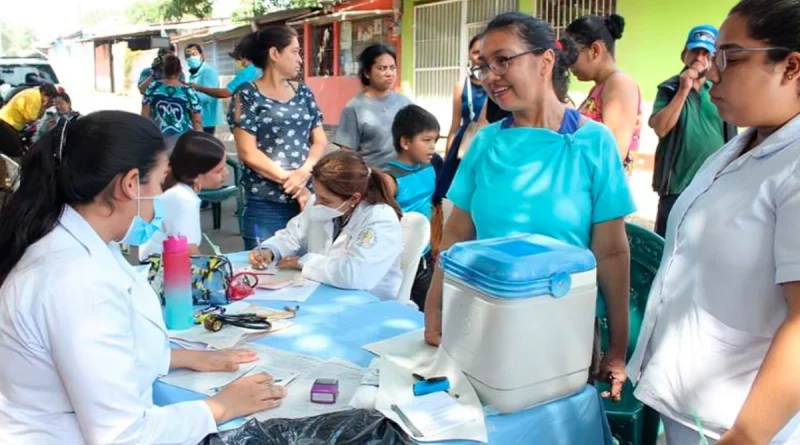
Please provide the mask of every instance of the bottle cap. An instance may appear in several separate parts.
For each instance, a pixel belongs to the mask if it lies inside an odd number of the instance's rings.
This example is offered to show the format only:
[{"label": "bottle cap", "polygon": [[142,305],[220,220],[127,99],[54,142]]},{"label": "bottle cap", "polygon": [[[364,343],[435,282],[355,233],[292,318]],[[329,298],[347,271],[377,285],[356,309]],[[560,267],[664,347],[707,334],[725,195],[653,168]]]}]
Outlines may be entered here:
[{"label": "bottle cap", "polygon": [[182,236],[170,236],[163,241],[163,253],[179,253],[188,250],[188,241],[186,237]]}]

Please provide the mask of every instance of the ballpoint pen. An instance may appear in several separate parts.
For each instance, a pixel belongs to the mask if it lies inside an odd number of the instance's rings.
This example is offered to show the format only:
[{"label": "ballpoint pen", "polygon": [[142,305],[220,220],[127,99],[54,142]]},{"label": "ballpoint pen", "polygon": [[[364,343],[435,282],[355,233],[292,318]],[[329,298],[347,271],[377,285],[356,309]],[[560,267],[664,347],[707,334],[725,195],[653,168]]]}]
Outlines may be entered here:
[{"label": "ballpoint pen", "polygon": [[394,411],[405,425],[408,427],[414,437],[424,437],[423,433],[416,428],[413,424],[399,408],[397,404],[392,404],[391,407],[392,411]]}]

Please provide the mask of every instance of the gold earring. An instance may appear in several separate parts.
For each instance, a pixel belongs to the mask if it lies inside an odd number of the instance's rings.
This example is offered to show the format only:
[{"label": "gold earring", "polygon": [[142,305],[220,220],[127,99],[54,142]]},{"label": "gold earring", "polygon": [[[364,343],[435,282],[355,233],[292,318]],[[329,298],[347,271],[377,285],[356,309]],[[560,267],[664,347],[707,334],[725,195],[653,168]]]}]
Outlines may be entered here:
[{"label": "gold earring", "polygon": [[789,80],[793,80],[794,76],[793,75],[789,75],[788,78]]}]

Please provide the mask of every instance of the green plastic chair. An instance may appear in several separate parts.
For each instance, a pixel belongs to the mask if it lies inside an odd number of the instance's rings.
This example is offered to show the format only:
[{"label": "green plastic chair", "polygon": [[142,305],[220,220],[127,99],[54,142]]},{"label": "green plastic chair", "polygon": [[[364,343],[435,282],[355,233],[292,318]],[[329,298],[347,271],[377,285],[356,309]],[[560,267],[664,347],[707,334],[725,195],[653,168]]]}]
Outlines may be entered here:
[{"label": "green plastic chair", "polygon": [[[627,359],[633,354],[641,327],[651,286],[660,265],[664,247],[664,239],[655,233],[636,224],[626,223],[627,234],[631,250],[629,336]],[[622,445],[655,445],[658,439],[660,419],[657,412],[645,406],[633,396],[633,387],[629,379],[624,386],[622,399],[618,404],[604,399],[604,407],[612,433],[616,441]],[[606,350],[608,346],[608,320],[603,316],[599,321],[600,325],[602,350]],[[597,389],[601,392],[609,389],[607,384],[597,384]]]},{"label": "green plastic chair", "polygon": [[202,200],[212,203],[213,223],[214,230],[220,229],[221,225],[221,203],[232,196],[236,195],[237,205],[237,219],[239,222],[239,230],[241,234],[241,215],[243,207],[243,194],[241,188],[241,183],[242,169],[239,162],[228,157],[226,163],[232,167],[234,175],[234,184],[221,187],[217,189],[201,191],[198,195]]}]

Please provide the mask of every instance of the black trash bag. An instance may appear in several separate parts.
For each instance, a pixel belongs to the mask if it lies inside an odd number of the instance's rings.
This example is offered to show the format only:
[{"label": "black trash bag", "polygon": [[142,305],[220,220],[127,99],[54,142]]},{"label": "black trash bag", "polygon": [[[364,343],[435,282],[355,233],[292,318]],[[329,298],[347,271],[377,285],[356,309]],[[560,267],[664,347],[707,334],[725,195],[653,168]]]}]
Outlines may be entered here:
[{"label": "black trash bag", "polygon": [[414,443],[403,431],[378,411],[360,409],[339,412],[301,419],[273,419],[266,421],[249,420],[241,428],[208,436],[202,444],[207,445],[408,445]]}]

